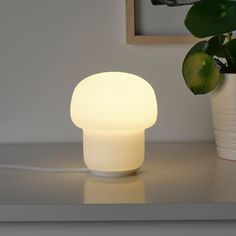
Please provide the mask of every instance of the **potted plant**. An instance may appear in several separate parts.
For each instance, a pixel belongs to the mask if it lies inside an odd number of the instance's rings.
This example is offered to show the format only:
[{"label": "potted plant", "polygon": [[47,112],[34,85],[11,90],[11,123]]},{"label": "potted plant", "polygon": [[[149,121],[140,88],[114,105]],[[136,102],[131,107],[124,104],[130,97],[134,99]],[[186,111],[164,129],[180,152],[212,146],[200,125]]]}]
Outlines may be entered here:
[{"label": "potted plant", "polygon": [[195,94],[205,94],[210,92],[212,116],[218,155],[225,159],[236,160],[236,39],[233,35],[233,31],[236,30],[236,1],[228,0],[202,0],[195,3],[189,10],[185,19],[185,25],[190,32],[196,37],[200,38],[211,37],[195,44],[187,54],[184,60],[182,70],[185,82],[189,89]]},{"label": "potted plant", "polygon": [[177,6],[193,4],[187,13],[185,20],[185,25],[190,32],[197,38],[206,38],[193,46],[187,54],[183,62],[182,71],[185,82],[189,89],[196,95],[210,93],[212,114],[216,142],[218,155],[225,159],[236,160],[236,38],[234,38],[233,33],[236,29],[236,1],[230,0],[151,0],[153,5],[160,5],[165,4],[169,6]]}]

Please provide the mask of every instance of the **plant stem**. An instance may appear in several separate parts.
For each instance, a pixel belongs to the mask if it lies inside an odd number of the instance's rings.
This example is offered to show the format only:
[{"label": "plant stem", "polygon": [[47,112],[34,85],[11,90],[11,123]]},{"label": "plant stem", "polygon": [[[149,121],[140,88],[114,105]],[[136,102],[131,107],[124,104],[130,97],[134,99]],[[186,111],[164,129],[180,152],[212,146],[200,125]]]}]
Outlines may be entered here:
[{"label": "plant stem", "polygon": [[234,33],[231,32],[227,33],[227,37],[228,41],[232,40],[232,36],[233,34]]},{"label": "plant stem", "polygon": [[[230,69],[232,65],[229,53],[227,51],[224,46],[221,42],[221,36],[219,35],[218,37],[220,46],[223,53],[225,57],[227,64],[228,68]],[[227,38],[229,42],[232,38],[232,32],[230,32],[227,34]]]}]

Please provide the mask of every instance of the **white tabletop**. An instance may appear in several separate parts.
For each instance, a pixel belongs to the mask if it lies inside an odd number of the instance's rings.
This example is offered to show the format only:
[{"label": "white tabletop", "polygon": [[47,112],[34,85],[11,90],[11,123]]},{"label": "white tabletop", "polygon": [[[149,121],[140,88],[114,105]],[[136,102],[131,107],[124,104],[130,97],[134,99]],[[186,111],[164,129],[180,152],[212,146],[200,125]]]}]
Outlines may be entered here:
[{"label": "white tabletop", "polygon": [[[105,178],[93,176],[89,173],[49,173],[4,169],[0,169],[0,221],[84,221],[93,220],[97,221],[104,220],[181,220],[236,219],[236,162],[223,160],[217,157],[214,143],[148,143],[146,147],[145,163],[137,175],[119,178]],[[1,144],[0,149],[0,164],[31,165],[45,167],[84,167],[81,144],[29,144],[5,145]]]}]

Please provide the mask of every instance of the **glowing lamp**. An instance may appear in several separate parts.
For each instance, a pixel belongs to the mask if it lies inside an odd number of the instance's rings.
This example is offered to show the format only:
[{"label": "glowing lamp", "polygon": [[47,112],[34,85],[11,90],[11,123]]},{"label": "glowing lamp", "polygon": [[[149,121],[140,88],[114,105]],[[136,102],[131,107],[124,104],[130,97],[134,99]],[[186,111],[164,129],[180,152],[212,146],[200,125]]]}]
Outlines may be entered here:
[{"label": "glowing lamp", "polygon": [[148,82],[137,76],[132,74],[120,72],[105,72],[90,76],[81,81],[76,87],[73,93],[71,101],[71,119],[75,125],[83,129],[83,144],[84,160],[87,167],[91,170],[92,174],[104,176],[121,176],[135,173],[141,166],[144,160],[144,139],[145,129],[150,127],[155,123],[157,116],[157,104],[154,90]]}]

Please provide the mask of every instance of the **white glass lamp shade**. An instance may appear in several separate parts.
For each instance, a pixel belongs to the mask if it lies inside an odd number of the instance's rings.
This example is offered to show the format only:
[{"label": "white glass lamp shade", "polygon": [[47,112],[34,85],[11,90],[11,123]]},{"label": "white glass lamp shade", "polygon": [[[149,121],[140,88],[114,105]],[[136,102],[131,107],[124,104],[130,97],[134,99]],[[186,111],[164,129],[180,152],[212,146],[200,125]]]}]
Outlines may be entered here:
[{"label": "white glass lamp shade", "polygon": [[113,176],[126,175],[135,172],[142,164],[144,160],[144,133],[145,129],[151,127],[155,122],[157,118],[157,105],[155,93],[151,86],[148,82],[137,76],[132,74],[121,72],[105,72],[90,76],[81,81],[76,87],[73,93],[71,103],[71,119],[75,125],[83,129],[83,146],[85,163],[92,173],[99,175]]}]

